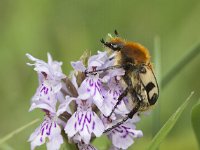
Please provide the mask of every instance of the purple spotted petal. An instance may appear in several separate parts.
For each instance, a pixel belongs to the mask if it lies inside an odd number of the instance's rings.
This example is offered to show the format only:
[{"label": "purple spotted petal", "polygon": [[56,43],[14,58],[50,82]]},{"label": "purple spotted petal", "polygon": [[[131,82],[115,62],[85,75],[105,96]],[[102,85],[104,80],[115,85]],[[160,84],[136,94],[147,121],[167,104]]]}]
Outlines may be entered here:
[{"label": "purple spotted petal", "polygon": [[118,148],[125,149],[126,149],[131,146],[134,142],[134,141],[135,138],[139,138],[143,136],[143,134],[141,130],[135,130],[135,126],[131,123],[129,122],[127,122],[115,128],[110,132],[109,137],[111,140],[113,145]]},{"label": "purple spotted petal", "polygon": [[29,54],[26,54],[26,55],[30,60],[34,62],[33,64],[27,63],[27,64],[31,66],[35,66],[34,69],[36,71],[41,74],[44,73],[46,74],[48,79],[52,80],[59,81],[64,78],[67,77],[62,73],[61,64],[62,66],[62,62],[53,61],[51,56],[48,52],[48,63],[47,63],[42,60],[40,60],[34,57]]},{"label": "purple spotted petal", "polygon": [[90,76],[85,79],[82,83],[78,90],[79,95],[79,99],[81,99],[85,100],[91,98],[93,99],[95,104],[96,104],[99,109],[103,104],[104,99],[102,95],[102,84],[100,79],[99,79],[98,75],[92,75],[94,76]]},{"label": "purple spotted petal", "polygon": [[36,108],[39,108],[49,110],[50,112],[54,112],[55,114],[56,105],[58,96],[60,91],[59,91],[61,88],[60,84],[56,86],[53,86],[49,81],[45,80],[38,88],[35,94],[32,98],[31,106],[30,111],[31,111]]},{"label": "purple spotted petal", "polygon": [[101,52],[99,51],[97,55],[94,55],[89,58],[88,63],[88,67],[95,67],[93,66],[97,67],[100,67],[104,65],[107,59],[108,59],[107,52]]},{"label": "purple spotted petal", "polygon": [[101,136],[104,130],[104,126],[102,122],[96,114],[96,113],[91,110],[91,108],[87,109],[89,110],[84,111],[80,110],[76,111],[68,121],[66,126],[65,127],[65,131],[68,135],[69,138],[72,138],[75,134],[79,134],[81,138],[84,142],[84,143],[89,144],[91,137],[92,133],[94,133],[97,137]]},{"label": "purple spotted petal", "polygon": [[[28,141],[31,142],[31,150],[35,149],[36,147],[41,145],[47,142],[47,149],[50,150],[59,150],[60,146],[63,142],[63,139],[61,135],[61,130],[59,125],[51,118],[47,116],[46,116],[43,122],[31,135]],[[46,142],[46,137],[49,140],[47,141]]]},{"label": "purple spotted petal", "polygon": [[[120,84],[116,82],[115,78],[114,78],[109,82],[108,86],[109,84],[109,89],[106,91],[104,91],[104,103],[102,109],[100,109],[102,113],[106,116],[108,116],[111,112],[114,107],[118,101],[119,96],[122,94],[123,90],[122,86],[121,88],[120,85]],[[114,112],[117,114],[119,114],[123,115],[128,113],[129,111],[126,106],[125,102],[123,101],[127,98],[125,96],[121,102],[117,106],[117,107]]]}]

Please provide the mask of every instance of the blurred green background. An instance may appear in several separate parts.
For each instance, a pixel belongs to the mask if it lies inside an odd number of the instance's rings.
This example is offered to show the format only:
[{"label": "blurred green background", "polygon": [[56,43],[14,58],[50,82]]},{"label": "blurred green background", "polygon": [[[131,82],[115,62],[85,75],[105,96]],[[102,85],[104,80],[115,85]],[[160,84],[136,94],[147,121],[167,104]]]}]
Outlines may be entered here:
[{"label": "blurred green background", "polygon": [[[154,40],[156,36],[160,36],[161,54],[161,72],[159,75],[161,78],[180,60],[190,51],[193,46],[200,41],[200,0],[107,0],[103,0],[99,1],[95,0],[59,0],[55,1],[51,0],[0,0],[0,84],[0,94],[1,98],[0,103],[0,137],[1,137],[37,118],[42,118],[43,114],[38,110],[28,113],[30,103],[30,99],[36,90],[38,83],[36,72],[25,64],[29,61],[25,56],[27,52],[38,58],[46,60],[46,53],[50,52],[55,60],[59,60],[63,62],[63,72],[68,74],[71,69],[70,62],[78,59],[85,50],[90,50],[94,53],[98,50],[102,50],[102,44],[98,41],[103,37],[117,29],[120,35],[126,39],[137,41],[149,48],[152,55],[152,60],[154,60]],[[196,103],[200,95],[200,55],[196,55],[184,68],[161,92],[158,106],[154,111],[159,108],[160,121],[161,126],[194,89],[195,93],[190,104],[179,120],[175,127],[161,145],[160,150],[166,150],[170,149],[177,150],[197,150],[197,144],[192,129],[190,121],[190,114],[192,106]],[[143,149],[148,146],[153,137],[152,133],[155,132],[155,126],[160,123],[151,116],[143,116],[141,121],[136,127],[144,131],[144,137],[136,141],[134,145],[131,149]],[[17,135],[7,142],[11,149],[22,150],[31,149],[27,140],[29,136],[39,124],[39,122]],[[95,145],[101,150],[106,149],[105,138],[95,141]],[[45,145],[43,147],[38,149],[45,149]]]}]

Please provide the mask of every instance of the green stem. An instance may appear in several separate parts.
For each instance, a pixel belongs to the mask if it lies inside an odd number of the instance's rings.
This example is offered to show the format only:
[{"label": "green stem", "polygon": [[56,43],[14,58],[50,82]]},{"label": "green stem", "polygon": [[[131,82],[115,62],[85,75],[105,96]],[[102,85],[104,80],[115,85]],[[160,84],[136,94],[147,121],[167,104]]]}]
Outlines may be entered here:
[{"label": "green stem", "polygon": [[38,122],[40,119],[35,119],[35,120],[17,129],[10,133],[4,137],[0,139],[0,145],[1,145],[5,142],[10,139],[16,134],[17,134],[22,131],[29,127],[30,126]]},{"label": "green stem", "polygon": [[178,75],[179,72],[196,57],[200,52],[200,44],[198,43],[199,44],[195,44],[195,46],[193,46],[191,50],[177,63],[176,64],[163,78],[161,81],[161,87],[164,88],[165,88],[176,75]]},{"label": "green stem", "polygon": [[175,112],[166,122],[159,131],[154,137],[148,148],[148,150],[156,150],[159,146],[161,143],[166,137],[172,129],[176,123],[182,113],[186,107],[189,103],[191,98],[194,93],[195,92],[191,92],[191,93],[185,101]]},{"label": "green stem", "polygon": [[[155,60],[154,58],[155,66],[154,64],[155,68],[155,74],[157,78],[157,81],[160,88],[161,70],[161,52],[160,37],[158,36],[157,35],[154,39],[154,56]],[[160,128],[161,124],[160,126],[160,102],[161,100],[160,97],[157,105],[153,113],[153,118],[152,131],[152,135],[154,136]],[[161,92],[161,89],[160,90]]]}]

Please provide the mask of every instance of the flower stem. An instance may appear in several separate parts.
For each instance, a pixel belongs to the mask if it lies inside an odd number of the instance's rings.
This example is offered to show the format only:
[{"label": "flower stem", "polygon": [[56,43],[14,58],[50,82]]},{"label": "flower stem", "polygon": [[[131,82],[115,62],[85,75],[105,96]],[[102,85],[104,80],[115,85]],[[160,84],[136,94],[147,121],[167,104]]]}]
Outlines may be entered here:
[{"label": "flower stem", "polygon": [[[154,39],[154,56],[155,60],[154,58],[155,66],[155,74],[157,78],[157,80],[159,87],[159,92],[160,90],[159,94],[161,92],[161,88],[160,83],[162,75],[161,74],[161,52],[160,37],[158,36],[157,35]],[[161,98],[159,98],[158,105],[157,103],[156,108],[153,113],[152,135],[154,136],[157,133],[161,126],[160,123],[160,111],[161,107],[160,109]]]},{"label": "flower stem", "polygon": [[10,133],[4,137],[0,139],[0,145],[1,145],[7,141],[7,140],[11,139],[14,135],[19,133],[27,128],[32,125],[38,122],[40,119],[35,119],[35,120],[17,129]]},{"label": "flower stem", "polygon": [[196,44],[195,44],[183,58],[177,63],[176,64],[171,70],[170,68],[170,71],[162,78],[161,85],[163,89],[165,88],[176,75],[178,75],[179,72],[189,63],[200,53],[200,43]]}]

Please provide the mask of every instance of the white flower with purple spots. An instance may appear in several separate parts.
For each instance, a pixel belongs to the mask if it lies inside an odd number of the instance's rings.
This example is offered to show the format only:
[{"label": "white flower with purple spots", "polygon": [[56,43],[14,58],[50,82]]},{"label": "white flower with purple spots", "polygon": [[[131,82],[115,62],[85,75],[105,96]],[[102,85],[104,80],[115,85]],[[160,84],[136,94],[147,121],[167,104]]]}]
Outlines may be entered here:
[{"label": "white flower with purple spots", "polygon": [[66,100],[61,103],[60,104],[57,111],[57,116],[58,116],[65,112],[66,110],[69,114],[72,114],[68,112],[72,112],[71,111],[69,108],[70,103],[75,99],[77,99],[69,96],[66,96],[65,99]]},{"label": "white flower with purple spots", "polygon": [[88,99],[92,98],[95,104],[98,108],[101,108],[103,104],[104,100],[104,99],[102,95],[102,84],[101,79],[100,79],[98,74],[96,75],[88,75],[84,81],[83,81],[81,85],[78,89],[79,97],[79,99]]},{"label": "white flower with purple spots", "polygon": [[[38,108],[45,112],[45,116],[43,121],[40,125],[31,135],[29,139],[31,143],[31,150],[45,143],[48,150],[59,150],[63,141],[64,143],[63,137],[68,137],[68,143],[74,143],[79,150],[98,150],[93,146],[91,144],[91,139],[102,136],[104,132],[108,136],[112,143],[112,146],[110,150],[118,150],[122,149],[124,150],[128,148],[134,143],[134,139],[144,136],[141,130],[136,130],[135,124],[140,120],[139,113],[135,114],[132,119],[129,119],[125,122],[118,123],[126,118],[132,107],[132,105],[128,106],[131,101],[129,100],[130,96],[125,96],[119,104],[114,108],[119,99],[119,97],[127,87],[127,84],[123,81],[123,77],[126,71],[120,66],[116,66],[115,52],[113,53],[106,51],[102,52],[98,51],[97,55],[90,56],[86,65],[81,61],[72,62],[71,64],[74,69],[69,77],[69,78],[64,75],[61,68],[62,62],[53,61],[51,55],[48,53],[48,62],[45,62],[34,57],[29,54],[26,54],[29,59],[34,62],[32,64],[28,63],[29,66],[34,66],[34,70],[38,73],[39,81],[39,86],[31,101],[30,111]],[[65,131],[65,133],[62,132],[65,136],[61,136],[61,129]],[[112,115],[108,118],[109,114],[114,110]]]},{"label": "white flower with purple spots", "polygon": [[59,91],[61,87],[58,87],[51,85],[50,81],[46,80],[44,80],[39,86],[35,94],[32,98],[31,103],[32,101],[31,106],[29,110],[31,111],[36,108],[39,108],[44,109],[49,106],[53,106],[49,108],[54,108],[54,109],[49,111],[54,112],[56,111],[55,108],[57,101],[57,97],[56,95]]},{"label": "white flower with purple spots", "polygon": [[109,134],[108,135],[108,136],[111,140],[114,147],[121,149],[126,149],[131,146],[134,142],[135,137],[136,138],[139,138],[143,136],[143,134],[141,130],[137,130],[135,129],[135,125],[131,122],[128,121],[111,130]]},{"label": "white flower with purple spots", "polygon": [[[108,83],[108,89],[106,93],[104,95],[105,101],[104,105],[107,105],[107,107],[105,107],[109,109],[106,109],[105,108],[104,115],[107,116],[111,113],[111,112],[114,107],[118,101],[119,96],[121,95],[124,90],[121,85],[119,80],[117,80],[117,77],[113,77]],[[129,111],[126,106],[127,97],[124,97],[121,102],[117,106],[114,112],[118,114],[124,115],[128,113],[129,113]]]},{"label": "white flower with purple spots", "polygon": [[[37,71],[39,78],[39,86],[35,94],[32,98],[31,106],[30,111],[31,111],[36,108],[39,108],[44,109],[49,106],[53,106],[50,108],[54,108],[54,110],[49,110],[55,112],[55,107],[58,100],[61,102],[63,101],[64,97],[61,91],[62,85],[62,78],[63,80],[66,76],[62,73],[62,69],[61,68],[62,62],[53,61],[51,56],[48,52],[48,63],[45,62],[34,57],[29,54],[26,54],[28,58],[34,62],[33,64],[27,63],[27,64],[31,66],[35,66],[33,70]],[[68,108],[67,112],[71,113],[70,109]]]},{"label": "white flower with purple spots", "polygon": [[34,104],[35,109],[36,108],[41,108],[45,113],[44,121],[41,124],[31,135],[29,139],[29,142],[31,142],[31,149],[34,150],[35,148],[36,147],[46,143],[47,149],[50,150],[58,150],[63,142],[63,138],[62,138],[60,125],[62,125],[62,121],[60,120],[56,114],[56,105],[50,103],[46,103],[41,101],[39,101],[32,104],[32,108]]},{"label": "white flower with purple spots", "polygon": [[88,71],[93,71],[93,67],[97,67],[97,69],[101,69],[106,67],[104,66],[109,59],[107,52],[104,52],[98,51],[98,54],[96,55],[91,56],[88,60],[88,69],[87,67]]},{"label": "white flower with purple spots", "polygon": [[59,150],[62,143],[63,143],[63,139],[61,133],[61,129],[57,122],[57,118],[53,116],[47,115],[46,115],[43,122],[42,123],[31,135],[28,141],[31,142],[31,150],[33,150],[38,146],[42,145],[42,144],[46,143],[47,149],[48,150]]},{"label": "white flower with purple spots", "polygon": [[98,108],[101,108],[103,104],[104,99],[102,95],[102,80],[99,76],[99,73],[101,72],[95,72],[96,70],[101,69],[108,57],[106,52],[100,52],[96,55],[94,55],[89,58],[87,68],[85,67],[81,61],[73,62],[71,63],[73,68],[78,71],[85,72],[90,72],[94,71],[94,73],[88,74],[78,89],[79,99],[93,99],[95,104]]},{"label": "white flower with purple spots", "polygon": [[76,134],[80,135],[81,139],[85,144],[89,144],[91,137],[93,134],[97,137],[101,136],[102,135],[105,128],[102,121],[101,120],[94,111],[92,111],[91,101],[87,100],[84,100],[76,99],[77,106],[77,110],[68,121],[64,129],[69,138],[73,138],[73,136],[78,135]]},{"label": "white flower with purple spots", "polygon": [[60,80],[66,77],[62,72],[61,65],[62,67],[62,62],[53,61],[51,56],[48,52],[47,57],[48,55],[48,63],[47,63],[42,60],[36,58],[29,54],[26,54],[26,55],[30,60],[34,62],[33,64],[29,63],[26,64],[30,66],[35,66],[34,69],[37,73],[38,71],[40,81],[45,78],[45,79],[52,80],[60,82]]},{"label": "white flower with purple spots", "polygon": [[59,92],[62,87],[62,78],[63,80],[66,76],[62,73],[62,69],[61,68],[62,62],[53,61],[51,56],[48,52],[48,63],[45,62],[34,57],[29,54],[26,54],[27,57],[34,62],[33,64],[27,63],[30,66],[35,66],[33,70],[37,71],[39,79],[39,87],[35,95],[32,100],[34,101],[38,101],[40,99],[45,100],[43,99],[47,100],[52,98],[52,96],[57,96],[53,94],[55,94]]}]

